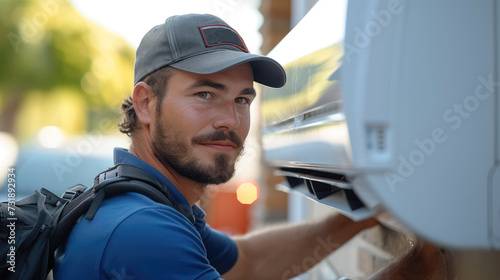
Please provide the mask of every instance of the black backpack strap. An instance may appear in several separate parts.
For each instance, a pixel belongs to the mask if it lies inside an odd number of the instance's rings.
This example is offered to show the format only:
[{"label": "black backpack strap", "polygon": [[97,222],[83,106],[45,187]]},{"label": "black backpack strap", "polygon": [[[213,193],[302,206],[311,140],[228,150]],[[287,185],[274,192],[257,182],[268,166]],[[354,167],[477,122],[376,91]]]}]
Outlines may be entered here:
[{"label": "black backpack strap", "polygon": [[124,164],[118,164],[113,167],[101,173],[95,177],[94,182],[94,188],[101,188],[106,185],[116,180],[127,178],[141,181],[151,185],[162,191],[161,184],[148,173],[140,168],[135,166]]},{"label": "black backpack strap", "polygon": [[69,235],[73,227],[78,220],[88,209],[90,205],[94,198],[95,194],[90,190],[85,192],[71,201],[66,204],[62,211],[59,222],[56,229],[51,238],[50,243],[50,253],[52,254],[59,246]]},{"label": "black backpack strap", "polygon": [[83,185],[79,184],[78,184],[66,190],[66,191],[61,197],[66,200],[68,201],[72,201],[74,199],[78,196],[85,192],[86,189],[88,188]]},{"label": "black backpack strap", "polygon": [[174,207],[171,201],[171,195],[168,188],[164,187],[147,172],[135,166],[123,164],[119,164],[105,171],[100,174],[95,178],[93,190],[96,194],[94,200],[90,206],[86,216],[86,220],[92,220],[95,214],[104,198],[129,192],[136,192],[144,195],[156,202],[168,205]]},{"label": "black backpack strap", "polygon": [[[101,203],[105,198],[130,192],[138,193],[146,196],[156,202],[171,206],[177,209],[171,202],[171,195],[168,188],[164,187],[150,175],[145,171],[135,166],[119,164],[101,173],[95,178],[93,188],[90,189],[67,203],[63,210],[56,230],[51,238],[51,252],[54,252],[57,247],[68,237],[73,227],[80,218],[86,213],[86,219],[92,220]],[[189,220],[193,219],[184,214]]]},{"label": "black backpack strap", "polygon": [[95,193],[95,197],[87,212],[86,217],[87,220],[92,220],[99,207],[101,203],[105,198],[125,193],[132,192],[138,193],[146,196],[156,202],[168,205],[173,207],[173,205],[169,198],[161,191],[156,188],[152,188],[151,185],[139,180],[132,180],[128,178],[121,178],[123,179],[113,181],[104,185],[94,189]]}]

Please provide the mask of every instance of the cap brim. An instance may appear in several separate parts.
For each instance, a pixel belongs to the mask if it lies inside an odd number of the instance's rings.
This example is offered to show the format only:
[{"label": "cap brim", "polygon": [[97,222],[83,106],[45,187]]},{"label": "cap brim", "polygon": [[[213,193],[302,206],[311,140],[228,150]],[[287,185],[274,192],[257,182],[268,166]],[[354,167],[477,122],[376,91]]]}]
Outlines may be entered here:
[{"label": "cap brim", "polygon": [[250,63],[253,70],[254,77],[254,81],[267,86],[277,88],[284,86],[286,82],[286,74],[282,66],[276,61],[268,57],[249,53],[226,50],[219,50],[217,51],[205,53],[190,57],[171,64],[169,66],[186,71],[199,74],[212,74],[224,71],[238,65],[245,63]]}]

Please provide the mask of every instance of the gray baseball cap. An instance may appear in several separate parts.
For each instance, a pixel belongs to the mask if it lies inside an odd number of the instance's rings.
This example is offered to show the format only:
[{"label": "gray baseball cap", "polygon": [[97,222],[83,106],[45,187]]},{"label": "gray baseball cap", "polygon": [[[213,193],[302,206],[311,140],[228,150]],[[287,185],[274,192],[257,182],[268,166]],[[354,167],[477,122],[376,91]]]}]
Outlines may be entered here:
[{"label": "gray baseball cap", "polygon": [[167,66],[198,74],[211,74],[223,71],[243,63],[250,63],[253,71],[255,81],[270,87],[282,87],[286,81],[286,75],[284,69],[277,61],[265,56],[250,53],[240,35],[225,22],[216,16],[205,14],[188,14],[174,16],[167,18],[165,23],[154,27],[144,36],[137,50],[134,71],[134,85],[153,72]]}]

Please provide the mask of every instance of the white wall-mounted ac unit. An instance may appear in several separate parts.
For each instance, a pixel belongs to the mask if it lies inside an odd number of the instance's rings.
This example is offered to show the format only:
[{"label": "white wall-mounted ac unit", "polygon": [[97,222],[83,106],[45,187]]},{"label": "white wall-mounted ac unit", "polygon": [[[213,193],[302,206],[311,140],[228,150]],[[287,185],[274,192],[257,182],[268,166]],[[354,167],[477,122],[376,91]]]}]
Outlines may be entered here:
[{"label": "white wall-mounted ac unit", "polygon": [[269,55],[283,64],[287,72],[287,83],[282,89],[265,89],[262,110],[264,118],[263,141],[266,160],[287,178],[286,186],[322,203],[333,207],[355,220],[363,219],[387,211],[415,233],[438,244],[459,248],[500,249],[500,73],[500,3],[493,0],[476,1],[462,0],[419,1],[401,0],[355,1],[321,0]]}]

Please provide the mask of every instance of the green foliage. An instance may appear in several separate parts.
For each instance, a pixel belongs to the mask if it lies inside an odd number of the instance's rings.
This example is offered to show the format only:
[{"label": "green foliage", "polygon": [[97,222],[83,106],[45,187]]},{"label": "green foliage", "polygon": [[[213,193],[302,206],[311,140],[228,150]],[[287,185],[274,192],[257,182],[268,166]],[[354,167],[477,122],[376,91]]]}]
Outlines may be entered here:
[{"label": "green foliage", "polygon": [[[134,50],[122,39],[89,22],[76,12],[67,0],[0,0],[0,108],[1,112],[0,129],[16,133],[19,137],[33,135],[39,126],[52,125],[63,125],[56,122],[59,117],[43,116],[49,121],[41,123],[35,127],[27,126],[30,131],[22,131],[22,122],[38,116],[30,115],[30,111],[41,111],[45,114],[55,114],[61,110],[60,106],[74,106],[77,112],[91,108],[95,111],[114,111],[132,90]],[[78,116],[73,124],[66,120],[63,129],[75,132],[92,129],[92,122],[83,121]],[[48,99],[65,93],[72,96],[76,94],[79,98],[67,98],[67,103],[52,105],[54,102],[43,102],[43,96]],[[42,102],[29,102],[35,96],[38,101],[42,96]],[[31,107],[44,106],[35,110]]]}]

